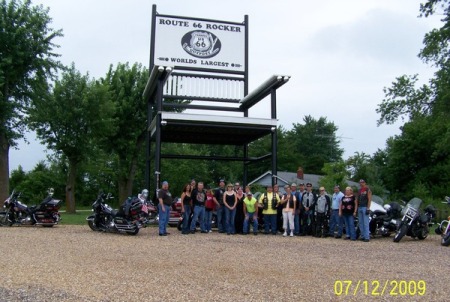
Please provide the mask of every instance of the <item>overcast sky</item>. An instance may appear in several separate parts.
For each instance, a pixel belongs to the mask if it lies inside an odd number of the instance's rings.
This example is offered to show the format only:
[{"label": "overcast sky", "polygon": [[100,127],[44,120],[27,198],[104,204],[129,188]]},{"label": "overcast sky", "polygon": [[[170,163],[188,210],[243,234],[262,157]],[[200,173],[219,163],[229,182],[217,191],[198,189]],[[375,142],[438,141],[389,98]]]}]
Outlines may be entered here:
[{"label": "overcast sky", "polygon": [[[439,17],[418,18],[420,0],[328,0],[316,1],[294,0],[229,0],[225,1],[183,0],[75,0],[34,0],[34,3],[50,7],[50,15],[53,19],[52,28],[63,29],[64,36],[54,41],[62,47],[57,50],[62,55],[61,60],[66,66],[75,61],[76,68],[83,73],[89,72],[92,77],[99,78],[105,75],[110,64],[121,62],[140,63],[148,67],[149,57],[152,4],[156,4],[158,13],[164,14],[204,18],[237,22],[242,22],[245,15],[249,15],[249,64],[250,92],[273,74],[291,75],[291,80],[277,91],[277,105],[279,124],[290,130],[293,123],[302,123],[306,114],[318,119],[322,115],[337,125],[345,159],[357,152],[364,152],[371,155],[379,148],[383,149],[387,138],[399,133],[400,123],[390,126],[384,125],[377,127],[376,122],[379,117],[375,111],[383,96],[383,87],[389,86],[398,75],[418,73],[425,82],[434,72],[416,56],[421,48],[424,34],[433,28],[440,26]],[[45,147],[35,140],[34,134],[29,134],[30,144],[20,143],[19,150],[10,150],[10,171],[20,164],[26,171],[31,170],[38,161],[46,158]],[[269,100],[265,100],[250,110],[250,117],[268,117]]]}]

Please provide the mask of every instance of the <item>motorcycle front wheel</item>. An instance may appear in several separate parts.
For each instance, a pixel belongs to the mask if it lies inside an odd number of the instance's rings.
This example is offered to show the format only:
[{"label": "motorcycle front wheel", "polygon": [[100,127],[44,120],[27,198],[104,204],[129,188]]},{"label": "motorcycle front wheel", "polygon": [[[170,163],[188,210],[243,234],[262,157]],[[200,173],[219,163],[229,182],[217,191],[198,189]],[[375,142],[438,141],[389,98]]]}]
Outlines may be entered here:
[{"label": "motorcycle front wheel", "polygon": [[441,245],[444,246],[449,246],[450,244],[450,232],[447,232],[443,237],[441,241]]},{"label": "motorcycle front wheel", "polygon": [[0,226],[12,226],[12,224],[8,219],[8,214],[5,212],[0,212]]},{"label": "motorcycle front wheel", "polygon": [[398,243],[404,237],[407,232],[408,226],[406,225],[401,225],[394,238],[393,237],[393,241]]},{"label": "motorcycle front wheel", "polygon": [[425,228],[422,228],[418,231],[417,236],[419,240],[425,240],[423,239],[427,238],[429,231],[428,233],[428,228],[424,227]]},{"label": "motorcycle front wheel", "polygon": [[99,229],[97,228],[92,220],[88,220],[88,224],[91,229],[91,230],[95,231],[99,231]]}]

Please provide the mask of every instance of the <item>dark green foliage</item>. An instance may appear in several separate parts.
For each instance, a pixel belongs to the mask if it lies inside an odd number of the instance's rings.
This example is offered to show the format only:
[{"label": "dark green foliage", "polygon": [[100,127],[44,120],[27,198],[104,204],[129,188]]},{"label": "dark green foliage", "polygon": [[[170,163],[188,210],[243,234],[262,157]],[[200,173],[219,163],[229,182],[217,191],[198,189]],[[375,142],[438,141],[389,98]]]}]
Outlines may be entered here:
[{"label": "dark green foliage", "polygon": [[303,167],[304,172],[308,174],[321,174],[321,170],[325,163],[338,161],[342,158],[343,151],[339,146],[339,141],[336,134],[338,127],[332,122],[327,121],[326,117],[321,117],[317,120],[310,116],[305,116],[303,120],[304,124],[297,123],[293,125],[293,129],[286,133],[285,149],[279,152],[287,152],[291,155],[285,159],[289,162],[289,166],[285,166],[287,171],[297,171],[298,166]]},{"label": "dark green foliage", "polygon": [[58,55],[54,53],[54,48],[60,47],[53,42],[55,38],[62,36],[62,30],[55,30],[50,27],[51,21],[48,10],[41,6],[32,6],[30,0],[21,1],[17,0],[1,0],[0,5],[0,200],[4,200],[9,191],[8,176],[9,172],[8,165],[9,160],[8,156],[10,146],[15,146],[17,139],[23,137],[26,127],[24,120],[25,113],[31,99],[47,90],[47,79],[52,77],[59,68]]},{"label": "dark green foliage", "polygon": [[348,178],[349,174],[346,168],[347,168],[346,164],[343,160],[332,163],[325,163],[325,164],[322,170],[324,177],[321,178],[320,183],[321,186],[325,187],[326,191],[331,194],[333,191],[335,185],[339,185],[341,189],[347,187],[346,181]]},{"label": "dark green foliage", "polygon": [[21,193],[21,200],[29,205],[34,204],[38,204],[47,196],[47,192],[50,187],[54,189],[54,197],[57,199],[63,199],[65,189],[64,176],[56,165],[53,164],[49,166],[43,162],[39,162],[30,172],[24,172],[23,170],[19,165],[18,169],[12,171],[10,181],[11,188]]},{"label": "dark green foliage", "polygon": [[113,130],[102,139],[101,147],[106,154],[110,154],[110,162],[106,164],[111,167],[115,174],[115,178],[118,183],[118,196],[119,200],[124,200],[133,193],[133,184],[138,168],[138,161],[144,161],[145,149],[145,143],[147,124],[147,103],[142,96],[148,77],[148,70],[141,65],[136,63],[130,67],[128,63],[124,64],[119,63],[114,70],[112,64],[106,76],[102,81],[104,86],[108,89],[111,99],[115,106],[116,110],[113,116]]},{"label": "dark green foliage", "polygon": [[450,11],[449,0],[430,0],[420,6],[421,16],[427,17],[434,14],[443,15],[441,28],[434,29],[425,35],[424,42],[424,47],[420,52],[419,56],[424,62],[435,66],[437,70],[434,77],[430,80],[428,85],[417,86],[418,76],[402,76],[395,81],[391,88],[385,89],[386,98],[379,106],[377,111],[381,116],[379,123],[393,123],[399,118],[407,117],[408,121],[401,127],[402,131],[400,135],[390,138],[387,143],[387,148],[384,155],[377,158],[381,168],[381,175],[385,182],[388,189],[397,196],[401,195],[411,197],[415,194],[428,195],[438,200],[448,193],[448,186],[450,179],[450,62],[450,44]]},{"label": "dark green foliage", "polygon": [[57,69],[61,67],[56,58],[60,55],[54,54],[53,49],[59,47],[51,41],[57,37],[62,36],[62,31],[50,28],[51,19],[48,14],[48,8],[44,9],[42,5],[38,6],[31,6],[31,1],[27,0],[23,2],[14,0],[8,1],[2,0],[0,4],[0,106],[0,133],[6,132],[10,145],[15,145],[14,140],[22,136],[24,128],[23,117],[24,112],[31,98],[47,86],[47,78],[52,76]]},{"label": "dark green foliage", "polygon": [[99,143],[114,130],[113,120],[114,106],[110,100],[108,87],[95,80],[90,79],[88,75],[81,75],[73,65],[66,69],[59,80],[55,82],[54,89],[50,92],[34,98],[29,111],[29,126],[36,131],[38,137],[51,149],[58,153],[63,154],[67,164],[66,198],[67,212],[75,212],[75,188],[80,166],[89,156],[96,156],[92,152]]}]

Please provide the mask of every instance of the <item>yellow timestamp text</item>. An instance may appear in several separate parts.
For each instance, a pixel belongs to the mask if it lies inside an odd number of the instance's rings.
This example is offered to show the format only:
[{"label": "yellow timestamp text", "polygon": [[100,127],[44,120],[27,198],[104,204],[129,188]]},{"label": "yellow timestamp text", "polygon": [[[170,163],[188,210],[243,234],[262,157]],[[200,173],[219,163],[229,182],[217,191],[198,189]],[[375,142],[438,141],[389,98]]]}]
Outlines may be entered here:
[{"label": "yellow timestamp text", "polygon": [[416,280],[344,280],[338,280],[334,282],[334,294],[337,296],[348,296],[350,295],[355,296],[362,293],[363,295],[370,296],[424,296],[426,292],[426,282],[423,280],[414,281]]}]

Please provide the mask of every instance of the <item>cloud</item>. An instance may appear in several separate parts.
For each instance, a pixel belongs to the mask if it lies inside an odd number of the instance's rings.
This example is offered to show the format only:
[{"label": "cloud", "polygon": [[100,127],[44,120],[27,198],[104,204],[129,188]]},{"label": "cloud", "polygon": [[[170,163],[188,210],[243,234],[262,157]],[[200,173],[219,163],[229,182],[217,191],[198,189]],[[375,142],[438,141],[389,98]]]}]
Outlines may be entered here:
[{"label": "cloud", "polygon": [[[156,3],[158,13],[179,16],[186,16],[242,22],[245,14],[249,15],[249,38],[250,90],[254,89],[273,74],[286,74],[292,76],[291,80],[277,92],[279,123],[287,129],[291,128],[292,123],[301,122],[304,115],[325,116],[339,127],[338,134],[354,139],[342,139],[342,146],[346,151],[345,155],[352,155],[356,150],[371,154],[379,147],[383,148],[387,137],[398,133],[398,126],[375,127],[378,116],[375,111],[383,96],[382,89],[400,75],[418,73],[425,79],[434,72],[425,66],[417,57],[425,33],[439,23],[435,19],[417,19],[420,0],[324,0],[319,2],[296,0],[237,0],[217,1],[195,0],[186,1],[174,0],[155,0],[151,2],[142,0],[65,0],[34,0],[49,7],[54,29],[62,28],[65,36],[56,42],[62,46],[58,51],[64,64],[74,62],[79,70],[97,78],[105,75],[110,64],[121,62],[138,62],[148,67],[149,58],[152,3]],[[249,111],[252,117],[269,117],[270,100],[265,100]],[[23,156],[11,151],[12,167],[20,161]],[[37,158],[39,152],[27,152]],[[30,150],[31,146],[21,145],[23,149]]]},{"label": "cloud", "polygon": [[357,20],[353,22],[331,26],[323,29],[314,36],[309,42],[309,50],[325,56],[334,56],[339,55],[346,56],[352,60],[364,59],[391,65],[392,64],[406,66],[417,61],[417,54],[421,46],[421,38],[418,33],[427,31],[428,27],[424,24],[419,22],[417,18],[411,15],[403,14],[384,9],[373,9]]}]

